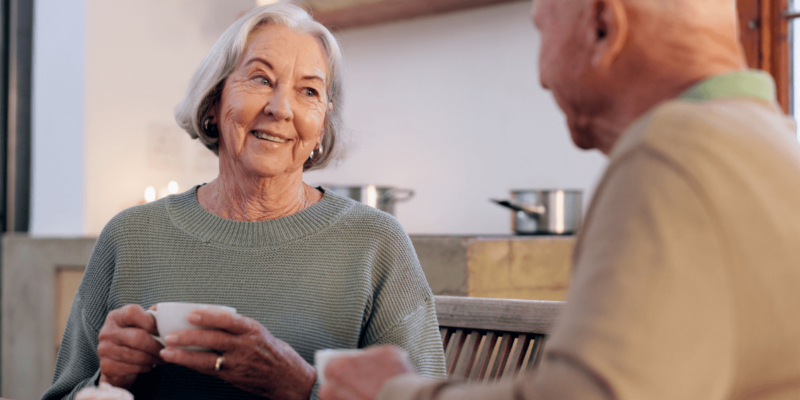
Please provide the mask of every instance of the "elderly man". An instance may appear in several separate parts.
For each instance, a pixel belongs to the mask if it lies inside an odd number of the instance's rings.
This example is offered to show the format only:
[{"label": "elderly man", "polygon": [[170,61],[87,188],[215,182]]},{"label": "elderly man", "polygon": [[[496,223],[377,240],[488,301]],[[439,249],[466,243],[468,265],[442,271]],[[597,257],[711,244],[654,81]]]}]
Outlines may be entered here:
[{"label": "elderly man", "polygon": [[565,112],[574,142],[583,149],[597,148],[610,157],[609,167],[598,187],[575,250],[573,281],[569,301],[554,331],[538,371],[500,384],[479,386],[450,382],[424,380],[410,373],[408,362],[393,348],[376,348],[359,357],[331,360],[325,373],[330,382],[321,388],[322,399],[454,399],[800,399],[800,152],[793,124],[776,106],[773,80],[766,74],[746,71],[738,39],[734,0],[535,0],[532,19],[541,32],[540,77]]}]

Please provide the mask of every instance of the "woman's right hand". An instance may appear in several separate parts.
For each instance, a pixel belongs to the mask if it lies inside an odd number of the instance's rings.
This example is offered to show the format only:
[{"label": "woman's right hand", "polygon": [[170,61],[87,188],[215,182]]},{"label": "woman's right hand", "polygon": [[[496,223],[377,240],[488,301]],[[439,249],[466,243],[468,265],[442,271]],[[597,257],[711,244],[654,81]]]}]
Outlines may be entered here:
[{"label": "woman's right hand", "polygon": [[107,382],[115,386],[123,388],[130,388],[136,379],[138,374],[149,372],[156,365],[165,364],[158,353],[164,347],[149,335],[158,335],[155,319],[140,306],[135,304],[130,304],[110,312],[99,334],[98,354],[100,361],[100,382]]}]

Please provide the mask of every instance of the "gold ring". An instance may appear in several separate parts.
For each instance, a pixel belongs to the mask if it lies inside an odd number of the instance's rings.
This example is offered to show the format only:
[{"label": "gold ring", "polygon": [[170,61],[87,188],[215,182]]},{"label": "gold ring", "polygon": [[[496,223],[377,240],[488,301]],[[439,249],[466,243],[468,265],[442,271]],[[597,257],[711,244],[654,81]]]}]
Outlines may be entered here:
[{"label": "gold ring", "polygon": [[214,370],[218,372],[222,370],[223,365],[224,361],[224,356],[221,355],[217,357],[215,365]]}]

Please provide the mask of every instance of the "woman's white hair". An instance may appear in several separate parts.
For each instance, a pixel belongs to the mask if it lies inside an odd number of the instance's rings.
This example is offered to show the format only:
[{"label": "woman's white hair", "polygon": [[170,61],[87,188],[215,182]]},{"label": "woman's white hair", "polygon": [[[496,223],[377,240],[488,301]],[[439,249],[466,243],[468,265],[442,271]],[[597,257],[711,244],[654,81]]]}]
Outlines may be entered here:
[{"label": "woman's white hair", "polygon": [[248,12],[231,25],[221,36],[203,60],[193,76],[186,95],[175,111],[176,122],[194,139],[199,139],[205,146],[218,155],[218,131],[208,132],[204,126],[204,120],[209,112],[219,100],[225,81],[239,63],[243,55],[249,34],[258,27],[267,24],[281,25],[300,33],[309,34],[319,39],[326,53],[328,62],[327,81],[328,102],[334,106],[327,112],[322,143],[323,150],[322,154],[304,163],[304,171],[320,169],[337,158],[342,151],[341,131],[343,127],[342,116],[342,90],[343,84],[342,57],[338,42],[329,30],[310,16],[306,11],[296,5],[284,3],[277,3],[256,8]]}]

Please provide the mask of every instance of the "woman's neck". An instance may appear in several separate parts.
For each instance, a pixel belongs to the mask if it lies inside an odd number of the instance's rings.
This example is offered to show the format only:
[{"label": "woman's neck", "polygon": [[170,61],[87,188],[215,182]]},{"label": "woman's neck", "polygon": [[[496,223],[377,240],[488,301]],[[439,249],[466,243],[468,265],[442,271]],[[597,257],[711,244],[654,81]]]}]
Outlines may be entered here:
[{"label": "woman's neck", "polygon": [[197,192],[198,201],[203,208],[211,213],[226,219],[238,221],[262,221],[276,219],[294,214],[307,208],[322,199],[322,193],[302,182],[302,174],[271,177],[238,176],[220,171],[220,175],[213,181],[206,185],[199,188]]}]

